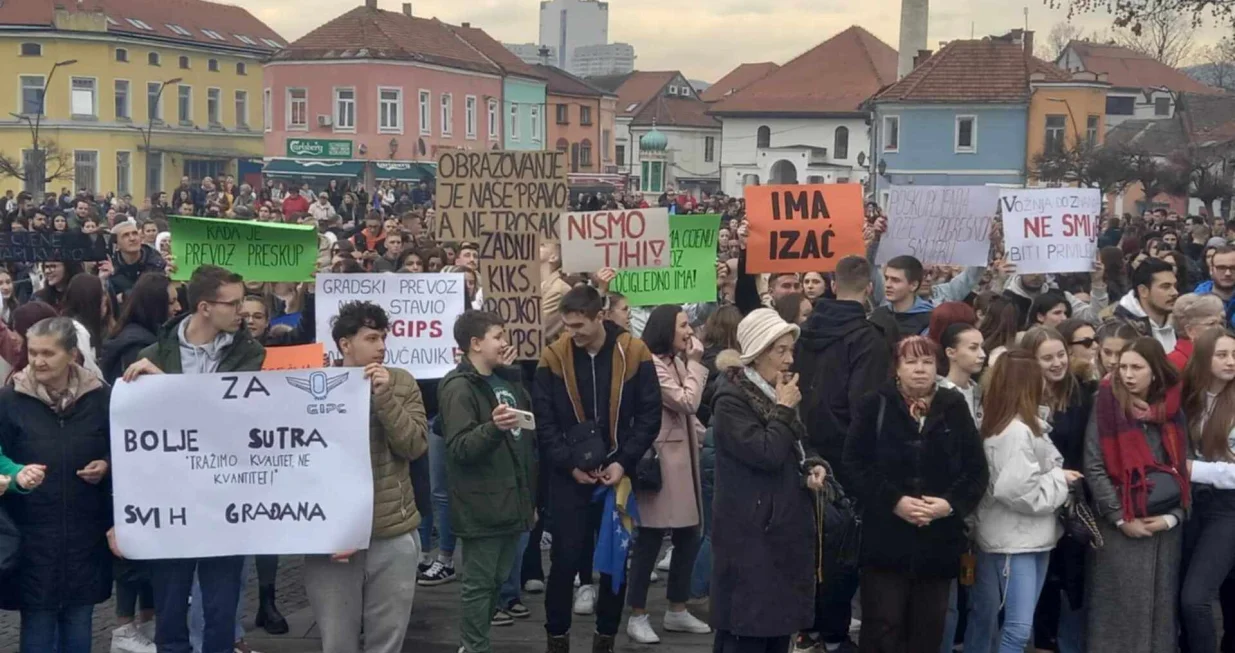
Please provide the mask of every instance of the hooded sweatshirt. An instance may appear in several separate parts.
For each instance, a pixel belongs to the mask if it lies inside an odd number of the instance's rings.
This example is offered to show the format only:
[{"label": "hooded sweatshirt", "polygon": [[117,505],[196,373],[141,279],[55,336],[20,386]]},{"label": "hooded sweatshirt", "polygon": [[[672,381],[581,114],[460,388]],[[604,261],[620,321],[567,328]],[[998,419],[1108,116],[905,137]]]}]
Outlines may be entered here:
[{"label": "hooded sweatshirt", "polygon": [[[1109,296],[1104,286],[1092,286],[1091,301],[1087,302],[1068,292],[1062,293],[1071,307],[1072,317],[1095,325],[1100,323],[1099,314],[1109,303]],[[1036,290],[1029,290],[1023,286],[1020,275],[1014,275],[1007,283],[1003,296],[1017,305],[1020,323],[1023,327],[1029,327],[1029,313],[1033,300],[1044,292],[1053,289],[1053,284],[1048,282]]]},{"label": "hooded sweatshirt", "polygon": [[1134,291],[1130,291],[1119,302],[1115,310],[1115,317],[1139,324],[1143,333],[1151,335],[1160,343],[1167,352],[1171,352],[1175,350],[1177,339],[1175,331],[1169,320],[1162,325],[1155,324],[1147,315],[1140,303]]},{"label": "hooded sweatshirt", "polygon": [[[1224,302],[1225,313],[1230,326],[1235,327],[1235,293],[1233,293],[1230,299]],[[1199,283],[1193,291],[1197,294],[1205,294],[1214,293],[1214,284],[1212,280]]]},{"label": "hooded sweatshirt", "polygon": [[915,297],[914,302],[905,313],[897,313],[891,305],[886,303],[875,310],[870,316],[870,320],[881,328],[888,339],[893,343],[903,338],[915,335],[925,335],[929,329],[930,317],[934,307],[932,303],[919,297]]}]

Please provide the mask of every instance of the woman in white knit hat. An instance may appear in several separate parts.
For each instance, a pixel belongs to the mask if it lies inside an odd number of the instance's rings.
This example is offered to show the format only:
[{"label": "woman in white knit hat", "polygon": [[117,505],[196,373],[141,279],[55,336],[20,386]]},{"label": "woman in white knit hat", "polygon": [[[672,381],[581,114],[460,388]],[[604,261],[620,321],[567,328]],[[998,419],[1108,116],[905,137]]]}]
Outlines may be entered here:
[{"label": "woman in white knit hat", "polygon": [[722,653],[780,653],[788,649],[791,635],[812,625],[821,533],[817,527],[814,494],[820,491],[828,495],[827,464],[805,448],[807,433],[796,411],[801,398],[796,375],[789,375],[799,327],[784,321],[773,309],[755,309],[737,326],[743,366],[729,370],[718,381],[712,416],[716,451],[712,541],[714,561],[713,565],[711,625],[717,630],[715,651]]}]

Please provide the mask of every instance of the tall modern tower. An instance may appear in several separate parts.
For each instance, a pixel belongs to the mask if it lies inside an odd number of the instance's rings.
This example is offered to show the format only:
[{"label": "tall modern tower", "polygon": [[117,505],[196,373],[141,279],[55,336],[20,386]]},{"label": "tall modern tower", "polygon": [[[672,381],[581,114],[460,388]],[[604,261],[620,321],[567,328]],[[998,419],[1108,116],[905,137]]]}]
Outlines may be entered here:
[{"label": "tall modern tower", "polygon": [[[906,76],[913,68],[913,62],[919,51],[927,49],[929,6],[929,0],[902,0],[898,57],[898,79]],[[542,34],[543,30],[543,2],[542,4]]]},{"label": "tall modern tower", "polygon": [[542,0],[540,4],[539,31],[539,44],[550,46],[556,50],[556,64],[559,68],[568,69],[575,48],[582,46],[604,45],[608,43],[608,29],[609,3],[596,0]]}]

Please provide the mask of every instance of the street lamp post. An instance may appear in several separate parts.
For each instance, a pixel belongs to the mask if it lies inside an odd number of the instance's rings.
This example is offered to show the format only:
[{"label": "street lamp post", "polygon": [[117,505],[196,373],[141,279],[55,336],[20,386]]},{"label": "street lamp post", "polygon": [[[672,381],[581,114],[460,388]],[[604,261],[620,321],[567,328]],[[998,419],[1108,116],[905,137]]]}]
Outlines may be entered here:
[{"label": "street lamp post", "polygon": [[136,125],[129,125],[129,127],[138,131],[143,140],[145,155],[145,164],[146,196],[151,195],[152,191],[150,187],[151,157],[151,148],[152,132],[157,113],[161,112],[161,96],[167,86],[180,83],[183,79],[179,77],[161,82],[158,90],[155,96],[153,106],[148,107],[147,111],[148,117],[146,129]]},{"label": "street lamp post", "polygon": [[1071,106],[1069,102],[1066,98],[1046,98],[1050,102],[1064,103],[1071,122],[1078,147],[1082,141],[1082,138],[1079,130],[1079,126],[1077,122]]},{"label": "street lamp post", "polygon": [[[47,90],[56,71],[59,67],[72,65],[78,63],[75,58],[54,63],[46,77],[38,102],[37,110],[33,119],[27,114],[10,113],[17,119],[26,121],[31,128],[32,138],[32,162],[37,168],[41,185],[45,186],[50,180],[46,179],[46,169],[39,140],[39,134],[41,127],[41,119],[45,113],[45,107]],[[29,177],[31,176],[30,171],[26,171],[26,180],[27,190],[32,192],[33,184]]]}]

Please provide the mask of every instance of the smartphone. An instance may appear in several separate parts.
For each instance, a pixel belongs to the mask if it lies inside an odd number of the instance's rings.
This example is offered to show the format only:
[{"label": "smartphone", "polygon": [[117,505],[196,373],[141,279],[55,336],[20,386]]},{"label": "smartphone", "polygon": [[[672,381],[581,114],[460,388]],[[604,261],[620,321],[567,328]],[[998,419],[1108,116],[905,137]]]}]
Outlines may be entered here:
[{"label": "smartphone", "polygon": [[534,430],[536,427],[534,414],[529,411],[525,411],[511,408],[511,411],[515,413],[518,417],[517,426],[521,429],[529,429]]}]

